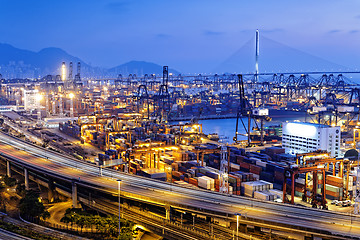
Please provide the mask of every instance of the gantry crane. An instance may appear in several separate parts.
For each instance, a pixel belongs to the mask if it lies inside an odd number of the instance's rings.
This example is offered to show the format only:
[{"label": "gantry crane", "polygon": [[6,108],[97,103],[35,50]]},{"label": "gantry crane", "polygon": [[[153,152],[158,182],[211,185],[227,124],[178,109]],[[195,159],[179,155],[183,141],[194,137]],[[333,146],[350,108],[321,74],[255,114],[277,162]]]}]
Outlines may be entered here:
[{"label": "gantry crane", "polygon": [[[295,180],[300,173],[304,173],[311,172],[313,173],[313,186],[310,195],[307,195],[307,179],[305,179],[305,185],[304,192],[304,196],[311,199],[311,204],[313,208],[317,208],[318,205],[322,207],[323,209],[327,209],[326,201],[325,196],[325,184],[322,185],[322,195],[317,194],[318,178],[318,173],[322,174],[324,183],[326,181],[325,168],[320,166],[304,167],[300,167],[296,165],[295,166],[285,169],[284,175],[283,194],[283,203],[289,203],[294,204],[295,186]],[[291,199],[289,201],[287,195],[287,190],[290,186],[291,195]],[[288,186],[287,181],[289,179],[291,180],[291,184],[292,185]]]},{"label": "gantry crane", "polygon": [[[236,128],[235,133],[234,142],[239,143],[238,137],[242,133],[239,133],[239,119],[242,124],[244,130],[245,130],[247,138],[247,146],[251,146],[253,144],[258,143],[263,146],[264,138],[264,128],[263,124],[264,120],[269,121],[272,119],[268,115],[268,109],[263,109],[253,108],[253,107],[248,100],[245,94],[244,84],[243,77],[240,73],[238,76],[239,94],[240,100],[239,109],[237,113]],[[260,137],[260,142],[256,142],[251,139],[251,121],[253,120],[255,126],[254,129],[260,130]],[[243,120],[243,116],[248,118],[247,127]],[[259,129],[258,125],[257,120],[260,120],[260,129]]]}]

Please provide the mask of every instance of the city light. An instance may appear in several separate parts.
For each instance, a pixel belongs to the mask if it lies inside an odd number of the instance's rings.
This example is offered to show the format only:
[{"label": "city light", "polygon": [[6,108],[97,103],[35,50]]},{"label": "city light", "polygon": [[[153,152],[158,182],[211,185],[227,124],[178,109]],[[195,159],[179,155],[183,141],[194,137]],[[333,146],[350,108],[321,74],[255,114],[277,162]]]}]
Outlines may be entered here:
[{"label": "city light", "polygon": [[36,99],[39,103],[43,98],[43,95],[39,94],[36,95]]}]

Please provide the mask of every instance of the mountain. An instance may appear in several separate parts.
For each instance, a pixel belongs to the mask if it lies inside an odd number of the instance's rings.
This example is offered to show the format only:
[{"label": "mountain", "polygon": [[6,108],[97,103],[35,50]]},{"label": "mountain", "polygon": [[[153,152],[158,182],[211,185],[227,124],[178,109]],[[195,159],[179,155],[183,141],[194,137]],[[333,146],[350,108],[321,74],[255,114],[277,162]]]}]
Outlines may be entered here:
[{"label": "mountain", "polygon": [[[298,72],[309,72],[314,71],[318,72],[323,71],[337,71],[352,70],[344,66],[325,60],[321,58],[299,50],[290,47],[260,35],[260,40],[259,44],[260,46],[259,61],[259,72],[261,73]],[[216,68],[215,72],[224,73],[222,72],[235,73],[255,73],[255,42],[254,38],[245,44],[237,51]]]},{"label": "mountain", "polygon": [[[161,75],[163,70],[163,66],[153,63],[142,61],[131,61],[121,65],[111,68],[107,71],[109,76],[110,75],[115,77],[119,75],[117,74],[123,74],[121,75],[126,76],[130,74],[143,75],[148,74],[148,75],[152,74]],[[179,72],[173,69],[169,69],[169,73],[176,75],[180,74],[179,73]]]},{"label": "mountain", "polygon": [[[16,48],[8,44],[0,44],[0,72],[3,78],[37,78],[45,76],[49,74],[54,75],[60,74],[61,65],[64,61],[68,67],[69,62],[73,62],[73,75],[76,75],[76,65],[79,61],[81,64],[81,77],[88,77],[98,78],[109,77],[116,77],[120,74],[125,75],[133,74],[140,75],[147,74],[149,75],[154,73],[158,75],[162,74],[162,66],[153,63],[141,61],[131,61],[110,69],[107,69],[99,67],[94,67],[87,64],[82,60],[69,54],[65,51],[59,48],[45,48],[37,52]],[[179,72],[169,68],[169,72],[177,75]]]},{"label": "mountain", "polygon": [[55,75],[60,73],[61,64],[63,61],[67,63],[71,61],[74,63],[74,67],[79,61],[81,64],[83,69],[87,71],[90,70],[94,72],[93,68],[80,59],[71,55],[67,53],[63,50],[59,48],[45,48],[38,52],[35,52],[27,50],[16,48],[8,44],[0,44],[0,73],[6,78],[30,78],[43,76],[49,74],[55,74]]}]

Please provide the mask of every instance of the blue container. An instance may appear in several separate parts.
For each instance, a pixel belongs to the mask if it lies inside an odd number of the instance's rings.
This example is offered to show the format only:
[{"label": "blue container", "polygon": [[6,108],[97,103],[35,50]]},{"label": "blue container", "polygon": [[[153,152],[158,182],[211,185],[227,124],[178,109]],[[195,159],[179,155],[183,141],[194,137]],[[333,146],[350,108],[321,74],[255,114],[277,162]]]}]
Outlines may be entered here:
[{"label": "blue container", "polygon": [[272,163],[267,163],[266,167],[266,171],[272,173],[274,173],[275,169],[275,165],[271,164]]},{"label": "blue container", "polygon": [[196,177],[201,177],[205,175],[199,172],[197,174],[196,172]]},{"label": "blue container", "polygon": [[186,172],[187,170],[187,168],[182,166],[179,166],[179,172]]},{"label": "blue container", "polygon": [[213,179],[219,179],[219,174],[215,172],[207,172],[206,175],[207,176]]},{"label": "blue container", "polygon": [[283,190],[283,185],[281,184],[274,183],[273,186],[273,188],[279,190]]},{"label": "blue container", "polygon": [[279,172],[284,173],[284,167],[275,166],[275,171]]}]

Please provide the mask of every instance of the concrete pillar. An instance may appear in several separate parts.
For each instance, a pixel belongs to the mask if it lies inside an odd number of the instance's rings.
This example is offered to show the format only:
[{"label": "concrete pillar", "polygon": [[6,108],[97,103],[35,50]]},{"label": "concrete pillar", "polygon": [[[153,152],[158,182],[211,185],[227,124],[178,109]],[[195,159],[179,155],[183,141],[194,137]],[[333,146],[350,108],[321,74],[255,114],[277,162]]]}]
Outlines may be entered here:
[{"label": "concrete pillar", "polygon": [[171,221],[171,206],[167,205],[165,206],[166,216],[166,220]]},{"label": "concrete pillar", "polygon": [[11,170],[10,161],[7,161],[7,176],[10,177],[11,177]]},{"label": "concrete pillar", "polygon": [[77,200],[78,202],[77,193],[77,186],[75,182],[76,181],[72,181],[72,206],[73,208],[77,208],[78,206]]},{"label": "concrete pillar", "polygon": [[24,173],[25,183],[25,190],[29,190],[29,178],[28,171],[25,167],[24,169]]},{"label": "concrete pillar", "polygon": [[58,200],[58,196],[55,190],[54,182],[50,177],[48,180],[48,201],[50,202],[54,202],[57,198]]}]

